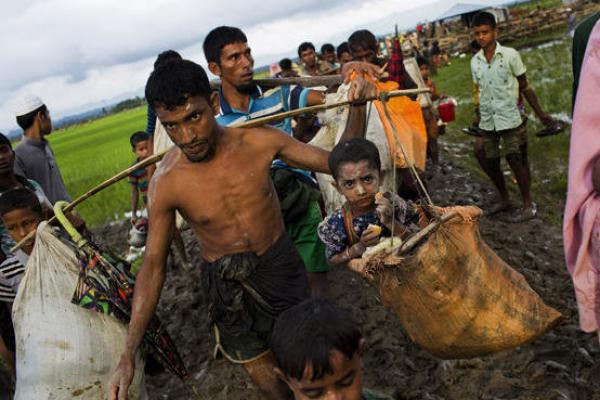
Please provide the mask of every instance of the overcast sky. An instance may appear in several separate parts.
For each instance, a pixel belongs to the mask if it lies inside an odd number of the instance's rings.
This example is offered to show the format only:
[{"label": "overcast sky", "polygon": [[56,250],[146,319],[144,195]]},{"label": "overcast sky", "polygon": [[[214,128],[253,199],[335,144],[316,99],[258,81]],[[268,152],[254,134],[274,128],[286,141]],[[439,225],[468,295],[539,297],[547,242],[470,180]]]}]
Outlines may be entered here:
[{"label": "overcast sky", "polygon": [[210,1],[200,0],[1,0],[0,29],[0,48],[3,54],[0,67],[0,130],[7,132],[17,126],[14,120],[14,101],[25,93],[39,95],[56,118],[141,94],[156,54],[167,49],[176,49],[186,58],[206,65],[200,46],[204,37],[212,28],[221,25],[237,26],[246,32],[258,66],[279,60],[283,56],[293,56],[299,43],[308,39],[318,46],[329,41],[339,45],[355,28],[366,27],[378,33],[393,32],[393,26],[381,26],[376,22],[394,14],[398,15],[398,24],[408,26],[420,19],[438,15],[452,4],[449,0],[259,0]]}]

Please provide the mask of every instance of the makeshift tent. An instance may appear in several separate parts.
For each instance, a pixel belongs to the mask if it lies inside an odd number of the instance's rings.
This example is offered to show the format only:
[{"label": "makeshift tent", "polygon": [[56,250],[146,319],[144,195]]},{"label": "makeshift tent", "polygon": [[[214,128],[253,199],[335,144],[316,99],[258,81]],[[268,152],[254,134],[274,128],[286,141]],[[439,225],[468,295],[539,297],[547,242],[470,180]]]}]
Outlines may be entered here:
[{"label": "makeshift tent", "polygon": [[465,25],[470,27],[473,16],[477,13],[483,11],[489,12],[495,15],[497,22],[502,22],[509,19],[508,8],[502,8],[490,7],[489,4],[479,3],[469,3],[457,2],[436,18],[436,20],[443,20],[460,17]]}]

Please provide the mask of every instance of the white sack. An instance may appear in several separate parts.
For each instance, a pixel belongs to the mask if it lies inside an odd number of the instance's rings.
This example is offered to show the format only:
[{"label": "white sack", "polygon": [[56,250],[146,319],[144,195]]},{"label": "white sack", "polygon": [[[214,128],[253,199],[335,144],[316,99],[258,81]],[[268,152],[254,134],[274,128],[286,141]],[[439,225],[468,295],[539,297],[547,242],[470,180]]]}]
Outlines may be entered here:
[{"label": "white sack", "polygon": [[[65,399],[104,400],[108,398],[109,380],[117,365],[125,346],[127,327],[114,318],[91,310],[86,310],[70,302],[78,280],[79,267],[74,250],[54,236],[50,227],[44,221],[38,228],[35,245],[19,288],[13,307],[13,318],[16,342],[16,362],[17,376],[15,400],[61,400]],[[139,354],[136,361],[136,372],[130,393],[130,399],[147,399],[143,375],[144,363]]]}]

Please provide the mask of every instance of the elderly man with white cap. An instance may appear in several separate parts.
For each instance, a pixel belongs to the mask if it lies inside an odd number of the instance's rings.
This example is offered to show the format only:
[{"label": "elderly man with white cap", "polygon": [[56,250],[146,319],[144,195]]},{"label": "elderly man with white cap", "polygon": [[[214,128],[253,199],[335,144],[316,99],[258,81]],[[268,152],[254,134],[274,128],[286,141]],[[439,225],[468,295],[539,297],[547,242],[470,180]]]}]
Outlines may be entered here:
[{"label": "elderly man with white cap", "polygon": [[72,201],[67,192],[53,153],[48,142],[44,137],[52,132],[52,124],[48,109],[41,99],[35,96],[26,96],[19,101],[15,112],[17,124],[22,128],[24,132],[22,141],[15,149],[16,160],[15,165],[15,173],[34,180],[39,183],[52,204],[60,200]]}]

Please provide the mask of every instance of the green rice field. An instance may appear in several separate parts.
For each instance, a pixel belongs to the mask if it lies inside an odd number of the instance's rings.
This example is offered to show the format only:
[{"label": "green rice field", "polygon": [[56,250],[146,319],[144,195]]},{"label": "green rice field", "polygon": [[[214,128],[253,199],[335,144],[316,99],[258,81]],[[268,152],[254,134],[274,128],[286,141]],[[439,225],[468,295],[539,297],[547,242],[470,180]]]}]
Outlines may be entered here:
[{"label": "green rice field", "polygon": [[[133,161],[135,157],[129,144],[129,138],[132,133],[138,130],[144,130],[146,122],[146,107],[141,107],[105,117],[88,123],[70,127],[53,133],[48,137],[54,152],[69,193],[74,198],[84,193],[101,182],[128,167]],[[122,217],[123,212],[130,209],[130,188],[128,182],[124,180],[106,189],[78,206],[77,210],[92,227]]]}]

